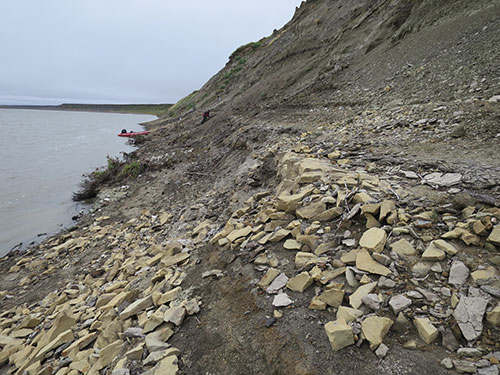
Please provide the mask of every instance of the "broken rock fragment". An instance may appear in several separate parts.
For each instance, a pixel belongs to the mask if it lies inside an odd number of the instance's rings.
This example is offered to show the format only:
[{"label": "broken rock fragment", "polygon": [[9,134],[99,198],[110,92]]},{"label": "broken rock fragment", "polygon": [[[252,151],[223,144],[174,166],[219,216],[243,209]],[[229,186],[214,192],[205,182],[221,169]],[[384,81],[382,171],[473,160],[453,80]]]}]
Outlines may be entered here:
[{"label": "broken rock fragment", "polygon": [[370,273],[385,276],[389,276],[392,272],[387,268],[373,259],[367,250],[363,249],[360,249],[357,255],[356,260],[356,267],[361,270],[366,271]]},{"label": "broken rock fragment", "polygon": [[290,278],[287,284],[287,288],[288,288],[293,291],[301,293],[307,288],[312,285],[313,281],[313,279],[309,274],[308,272],[303,272],[298,275],[292,278]]},{"label": "broken rock fragment", "polygon": [[364,319],[361,325],[362,332],[366,339],[369,341],[371,350],[374,350],[381,344],[386,334],[387,334],[393,323],[391,319],[383,317],[371,316]]},{"label": "broken rock fragment", "polygon": [[407,257],[416,255],[417,252],[411,243],[405,239],[401,239],[389,245],[393,251],[397,254],[402,257]]},{"label": "broken rock fragment", "polygon": [[456,260],[458,261],[454,261],[450,269],[448,283],[451,285],[460,286],[464,284],[469,275],[470,270],[469,269],[463,262]]},{"label": "broken rock fragment", "polygon": [[439,334],[438,329],[432,324],[428,318],[415,318],[414,323],[420,336],[426,344],[430,344],[435,341]]},{"label": "broken rock fragment", "polygon": [[289,279],[284,273],[282,273],[276,277],[265,291],[269,294],[274,294],[278,292],[281,289],[285,287]]},{"label": "broken rock fragment", "polygon": [[452,186],[459,183],[463,176],[459,173],[445,173],[435,172],[424,176],[424,181],[431,185],[436,185],[446,187]]},{"label": "broken rock fragment", "polygon": [[377,283],[378,282],[371,282],[373,283],[366,284],[359,287],[349,298],[349,302],[351,306],[355,309],[359,309],[359,308],[362,304],[362,298],[370,293],[376,287]]},{"label": "broken rock fragment", "polygon": [[363,248],[376,252],[381,252],[385,245],[387,239],[387,235],[384,230],[379,228],[373,227],[364,232],[360,240],[359,245]]},{"label": "broken rock fragment", "polygon": [[489,236],[488,235],[487,241],[491,242],[497,245],[500,245],[500,225],[496,225],[493,229]]},{"label": "broken rock fragment", "polygon": [[446,257],[446,252],[440,248],[435,244],[435,241],[432,241],[428,247],[422,255],[422,260],[427,261],[440,261],[445,259]]},{"label": "broken rock fragment", "polygon": [[175,306],[166,311],[164,315],[164,321],[168,323],[169,321],[177,326],[181,325],[182,322],[185,316],[186,312],[185,308],[182,306]]},{"label": "broken rock fragment", "polygon": [[282,292],[276,295],[273,300],[273,306],[278,307],[285,307],[291,305],[293,302],[289,297],[287,294]]},{"label": "broken rock fragment", "polygon": [[333,350],[337,351],[346,347],[354,344],[354,337],[352,327],[347,324],[345,320],[341,319],[329,322],[324,327],[330,343]]},{"label": "broken rock fragment", "polygon": [[260,288],[265,288],[270,285],[273,280],[280,274],[280,271],[274,268],[270,268],[262,278],[257,284]]},{"label": "broken rock fragment", "polygon": [[500,327],[500,301],[491,311],[487,313],[487,321],[494,326],[498,327],[499,325]]},{"label": "broken rock fragment", "polygon": [[412,304],[412,300],[403,295],[397,295],[393,297],[392,297],[389,303],[395,315],[404,310]]},{"label": "broken rock fragment", "polygon": [[322,301],[326,303],[328,305],[334,307],[339,307],[341,304],[344,296],[344,292],[345,291],[332,288],[332,289],[327,290],[321,294],[318,298]]},{"label": "broken rock fragment", "polygon": [[351,308],[344,306],[339,306],[338,310],[337,311],[337,320],[343,319],[347,322],[349,322],[353,321],[357,319],[363,315],[363,312],[360,310]]},{"label": "broken rock fragment", "polygon": [[482,320],[485,313],[488,302],[488,300],[480,296],[462,296],[453,314],[461,330],[464,337],[469,341],[479,338],[482,332],[483,326]]}]

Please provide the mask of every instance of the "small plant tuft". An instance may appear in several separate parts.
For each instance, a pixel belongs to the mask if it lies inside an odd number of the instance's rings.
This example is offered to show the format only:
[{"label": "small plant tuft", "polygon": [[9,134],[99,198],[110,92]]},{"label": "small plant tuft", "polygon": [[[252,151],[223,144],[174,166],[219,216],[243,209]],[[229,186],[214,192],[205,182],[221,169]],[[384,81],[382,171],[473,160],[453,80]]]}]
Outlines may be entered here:
[{"label": "small plant tuft", "polygon": [[123,161],[118,158],[108,157],[107,158],[107,166],[96,170],[88,174],[84,175],[84,179],[80,186],[80,190],[74,193],[73,194],[73,200],[78,201],[85,201],[95,198],[98,194],[102,186],[116,184],[128,179],[135,179],[145,170],[145,166],[138,161]]}]

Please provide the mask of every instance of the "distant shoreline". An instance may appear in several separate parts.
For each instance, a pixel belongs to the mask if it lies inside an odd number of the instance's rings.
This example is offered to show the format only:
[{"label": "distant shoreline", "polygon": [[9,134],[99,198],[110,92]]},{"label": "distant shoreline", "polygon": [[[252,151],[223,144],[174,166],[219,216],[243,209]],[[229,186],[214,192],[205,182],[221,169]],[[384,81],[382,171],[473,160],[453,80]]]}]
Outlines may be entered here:
[{"label": "distant shoreline", "polygon": [[79,104],[65,103],[58,105],[0,105],[0,109],[19,109],[42,110],[74,111],[95,112],[121,113],[146,114],[156,115],[159,116],[167,113],[170,108],[174,104]]}]

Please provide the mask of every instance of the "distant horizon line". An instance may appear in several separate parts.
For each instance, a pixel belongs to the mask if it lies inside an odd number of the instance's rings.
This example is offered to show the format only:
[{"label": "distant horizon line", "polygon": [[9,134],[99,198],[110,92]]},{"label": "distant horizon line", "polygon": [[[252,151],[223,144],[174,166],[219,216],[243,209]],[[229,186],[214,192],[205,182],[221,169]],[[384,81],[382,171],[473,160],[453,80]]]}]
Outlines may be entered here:
[{"label": "distant horizon line", "polygon": [[33,106],[55,106],[65,104],[90,104],[94,105],[101,104],[110,105],[114,104],[118,105],[137,104],[166,104],[175,103],[183,97],[175,99],[169,103],[167,98],[166,100],[155,98],[147,99],[141,99],[137,98],[137,102],[133,99],[126,100],[115,100],[112,99],[108,100],[104,99],[81,98],[47,97],[43,97],[24,95],[0,95],[0,105],[5,106],[10,105]]},{"label": "distant horizon line", "polygon": [[0,107],[4,108],[7,107],[50,107],[73,106],[142,106],[165,105],[172,105],[176,103],[167,103],[163,102],[153,103],[98,103],[71,103],[71,102],[56,104],[2,104],[0,101]]}]

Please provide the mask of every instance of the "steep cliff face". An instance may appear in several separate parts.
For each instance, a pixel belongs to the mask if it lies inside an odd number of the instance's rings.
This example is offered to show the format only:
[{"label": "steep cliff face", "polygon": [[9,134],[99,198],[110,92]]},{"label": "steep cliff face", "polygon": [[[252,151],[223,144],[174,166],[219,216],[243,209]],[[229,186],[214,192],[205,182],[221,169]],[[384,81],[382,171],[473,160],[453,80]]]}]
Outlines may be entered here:
[{"label": "steep cliff face", "polygon": [[[471,2],[456,0],[435,1],[427,0],[384,0],[370,1],[310,0],[302,3],[289,23],[266,38],[239,48],[231,55],[226,66],[206,83],[202,89],[179,103],[175,109],[176,115],[194,106],[198,109],[219,107],[229,105],[236,110],[272,108],[285,105],[297,106],[324,105],[343,103],[384,102],[395,100],[419,100],[421,96],[426,98],[447,99],[463,96],[479,79],[498,80],[500,69],[496,63],[500,56],[499,48],[493,47],[500,45],[500,2],[496,0],[483,0]],[[493,93],[491,86],[482,90],[485,95]]]}]

